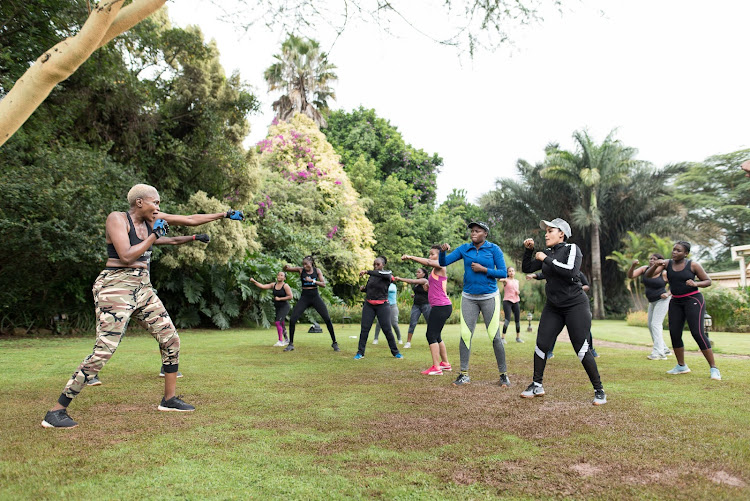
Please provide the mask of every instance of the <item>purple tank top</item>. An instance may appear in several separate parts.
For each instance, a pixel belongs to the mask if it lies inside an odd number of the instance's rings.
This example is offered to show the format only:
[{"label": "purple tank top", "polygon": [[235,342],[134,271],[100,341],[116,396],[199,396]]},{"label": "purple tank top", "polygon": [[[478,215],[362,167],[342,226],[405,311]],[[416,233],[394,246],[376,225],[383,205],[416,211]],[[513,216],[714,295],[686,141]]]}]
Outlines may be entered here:
[{"label": "purple tank top", "polygon": [[428,301],[431,306],[446,306],[452,304],[447,294],[447,277],[436,276],[434,270],[428,275]]}]

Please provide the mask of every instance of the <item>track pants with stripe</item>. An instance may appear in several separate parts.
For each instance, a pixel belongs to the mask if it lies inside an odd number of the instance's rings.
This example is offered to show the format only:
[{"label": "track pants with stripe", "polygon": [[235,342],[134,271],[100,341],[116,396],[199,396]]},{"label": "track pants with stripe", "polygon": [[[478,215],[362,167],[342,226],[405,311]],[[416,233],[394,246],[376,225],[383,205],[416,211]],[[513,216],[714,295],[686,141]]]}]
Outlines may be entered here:
[{"label": "track pants with stripe", "polygon": [[480,313],[482,314],[489,338],[492,343],[500,374],[507,372],[505,351],[500,332],[500,317],[501,307],[499,294],[486,299],[472,299],[462,295],[461,304],[461,338],[459,347],[460,359],[460,370],[468,373],[471,345],[474,332]]},{"label": "track pants with stripe", "polygon": [[588,375],[595,390],[602,389],[600,377],[595,359],[591,352],[588,338],[591,327],[591,315],[589,303],[587,299],[576,305],[561,308],[548,303],[544,307],[539,323],[534,358],[534,372],[533,381],[542,385],[547,353],[553,348],[557,337],[565,326],[567,328],[568,334],[574,349]]}]

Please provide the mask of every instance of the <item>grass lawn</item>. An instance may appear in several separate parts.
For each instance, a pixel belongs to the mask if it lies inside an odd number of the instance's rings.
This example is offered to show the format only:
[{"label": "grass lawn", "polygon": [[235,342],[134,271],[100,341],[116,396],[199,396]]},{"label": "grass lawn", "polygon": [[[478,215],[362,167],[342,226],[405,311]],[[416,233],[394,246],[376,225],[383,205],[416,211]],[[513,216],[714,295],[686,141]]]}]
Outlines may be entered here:
[{"label": "grass lawn", "polygon": [[[483,329],[477,331],[471,362],[472,385],[451,387],[455,375],[423,376],[418,372],[431,364],[422,324],[403,360],[393,359],[383,338],[378,346],[369,345],[364,360],[355,361],[357,326],[336,326],[342,353],[333,353],[327,333],[311,334],[300,328],[293,353],[272,347],[277,334],[273,330],[183,331],[178,393],[198,408],[194,413],[164,413],[157,411],[163,384],[158,375],[160,360],[156,343],[146,333],[130,332],[100,375],[104,385],[85,389],[69,408],[80,426],[71,430],[44,430],[39,424],[79,362],[90,352],[95,338],[0,339],[0,379],[7,398],[0,411],[0,499],[340,499],[344,498],[419,499],[750,499],[750,361],[740,357],[717,356],[724,381],[709,381],[707,365],[699,353],[688,354],[692,374],[666,376],[675,361],[647,361],[648,331],[616,322],[595,322],[594,338],[644,346],[597,345],[598,361],[609,403],[599,408],[591,405],[593,390],[569,343],[560,342],[545,374],[546,397],[527,400],[518,397],[532,377],[533,337],[524,330],[525,344],[515,343],[511,334],[506,348],[512,388],[501,390],[491,346]],[[722,353],[750,354],[744,335],[711,333]],[[458,325],[450,325],[444,334],[451,362],[458,368]],[[696,349],[688,333],[686,348]]]}]

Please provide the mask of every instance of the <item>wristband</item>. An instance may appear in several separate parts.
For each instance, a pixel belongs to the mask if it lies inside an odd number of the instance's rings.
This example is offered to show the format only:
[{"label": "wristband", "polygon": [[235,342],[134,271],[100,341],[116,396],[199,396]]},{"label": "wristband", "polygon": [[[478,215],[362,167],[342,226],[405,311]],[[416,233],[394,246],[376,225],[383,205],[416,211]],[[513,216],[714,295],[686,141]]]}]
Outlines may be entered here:
[{"label": "wristband", "polygon": [[192,240],[195,241],[196,239],[196,235],[195,234],[191,237],[193,237]]}]

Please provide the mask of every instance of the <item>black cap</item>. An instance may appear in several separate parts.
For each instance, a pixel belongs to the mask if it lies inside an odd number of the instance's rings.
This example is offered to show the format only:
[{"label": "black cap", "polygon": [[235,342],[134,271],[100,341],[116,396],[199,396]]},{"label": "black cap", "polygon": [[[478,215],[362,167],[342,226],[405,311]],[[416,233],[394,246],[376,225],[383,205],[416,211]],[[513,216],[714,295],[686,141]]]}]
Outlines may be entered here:
[{"label": "black cap", "polygon": [[468,228],[470,229],[474,226],[477,226],[483,229],[484,229],[488,234],[490,230],[488,225],[484,222],[478,221],[473,221],[468,224]]}]

